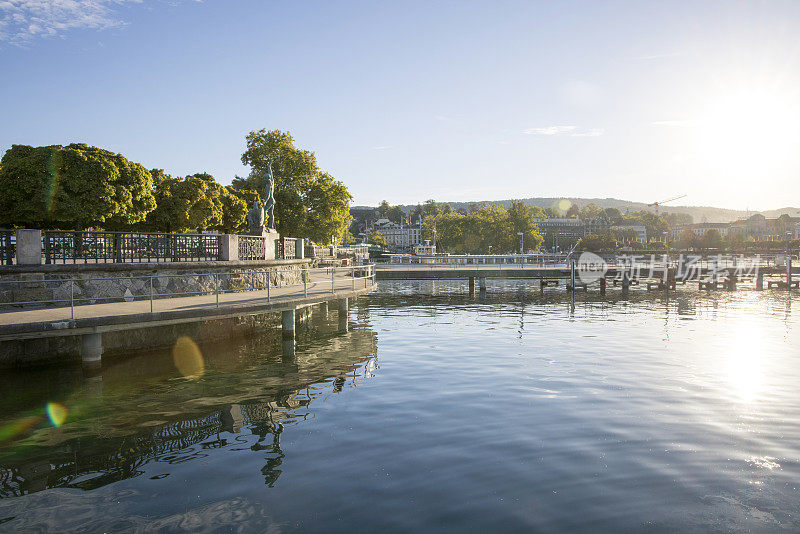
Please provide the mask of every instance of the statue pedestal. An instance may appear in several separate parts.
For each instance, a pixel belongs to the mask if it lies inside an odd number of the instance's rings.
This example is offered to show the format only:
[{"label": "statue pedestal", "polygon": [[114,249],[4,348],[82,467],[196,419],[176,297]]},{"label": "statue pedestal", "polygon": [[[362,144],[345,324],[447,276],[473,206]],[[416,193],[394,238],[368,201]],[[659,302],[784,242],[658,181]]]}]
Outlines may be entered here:
[{"label": "statue pedestal", "polygon": [[274,230],[270,229],[266,229],[262,231],[262,235],[265,239],[265,260],[274,260],[276,252],[276,242],[280,237],[278,232]]}]

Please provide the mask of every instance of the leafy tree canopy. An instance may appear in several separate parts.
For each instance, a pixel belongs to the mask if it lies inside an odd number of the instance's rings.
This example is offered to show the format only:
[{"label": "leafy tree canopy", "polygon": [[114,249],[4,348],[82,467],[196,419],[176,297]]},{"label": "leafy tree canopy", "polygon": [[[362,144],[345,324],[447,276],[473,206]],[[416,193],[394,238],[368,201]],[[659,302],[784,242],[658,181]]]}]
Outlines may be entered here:
[{"label": "leafy tree canopy", "polygon": [[155,169],[150,172],[154,179],[153,191],[157,204],[156,209],[149,214],[141,228],[152,231],[181,232],[214,229],[229,233],[236,233],[246,230],[246,216],[248,209],[248,201],[258,198],[257,192],[243,191],[223,186],[215,181],[214,177],[206,173],[199,173],[182,178],[173,178],[159,169]]},{"label": "leafy tree canopy", "polygon": [[378,245],[382,247],[387,247],[387,243],[383,235],[380,231],[374,230],[370,235],[368,240],[369,244]]},{"label": "leafy tree canopy", "polygon": [[82,229],[93,227],[120,229],[143,220],[156,206],[152,191],[152,179],[150,173],[140,164],[131,162],[121,155],[84,144],[72,144],[65,146],[56,145],[40,147],[14,145],[5,153],[0,164],[0,216],[3,224],[40,228]]},{"label": "leafy tree canopy", "polygon": [[540,246],[543,240],[533,219],[533,215],[538,212],[519,201],[514,201],[508,211],[501,206],[486,205],[478,207],[473,211],[465,213],[449,211],[425,219],[423,225],[423,238],[432,240],[435,226],[437,245],[446,250],[458,253],[488,253],[491,246],[492,252],[500,253],[515,252],[519,250],[520,242],[519,231],[523,234],[525,250],[535,250]]},{"label": "leafy tree canopy", "polygon": [[319,169],[313,152],[297,148],[290,133],[277,130],[262,130],[250,132],[246,138],[247,147],[241,161],[252,168],[248,178],[235,178],[232,186],[237,189],[248,189],[262,192],[266,189],[264,175],[270,158],[275,181],[274,194],[276,203],[275,212],[275,226],[282,236],[305,237],[319,243],[330,243],[332,238],[341,236],[352,220],[349,209],[352,197],[344,184]]}]

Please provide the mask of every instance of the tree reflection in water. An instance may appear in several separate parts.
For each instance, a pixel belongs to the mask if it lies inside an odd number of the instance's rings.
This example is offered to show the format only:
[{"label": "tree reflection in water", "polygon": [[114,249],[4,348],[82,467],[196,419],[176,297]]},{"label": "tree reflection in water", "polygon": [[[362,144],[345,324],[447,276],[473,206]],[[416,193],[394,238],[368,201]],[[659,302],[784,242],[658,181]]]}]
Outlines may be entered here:
[{"label": "tree reflection in water", "polygon": [[[265,463],[261,470],[266,486],[273,487],[283,472],[285,455],[280,442],[285,425],[297,423],[311,414],[312,404],[319,396],[341,392],[346,384],[371,375],[376,367],[377,347],[375,334],[361,323],[347,333],[337,333],[336,316],[317,314],[306,320],[306,337],[299,336],[296,356],[288,360],[281,356],[279,332],[272,331],[260,337],[202,346],[207,370],[202,380],[187,380],[177,376],[168,352],[135,357],[108,367],[100,376],[84,379],[73,369],[16,373],[3,379],[24,383],[25,394],[0,399],[0,403],[14,403],[4,407],[0,427],[45,404],[56,390],[60,395],[59,401],[70,408],[70,420],[60,429],[42,425],[15,440],[0,444],[0,498],[9,498],[57,487],[90,490],[144,474],[146,464],[172,465],[207,458],[217,449],[248,450],[264,455]],[[168,469],[150,478],[169,477]]]}]

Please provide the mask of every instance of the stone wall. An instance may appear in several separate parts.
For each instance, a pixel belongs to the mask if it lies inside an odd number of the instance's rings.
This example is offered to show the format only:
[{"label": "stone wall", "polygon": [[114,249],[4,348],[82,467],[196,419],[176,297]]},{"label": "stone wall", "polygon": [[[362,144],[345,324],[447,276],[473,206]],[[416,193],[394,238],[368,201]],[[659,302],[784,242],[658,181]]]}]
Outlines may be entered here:
[{"label": "stone wall", "polygon": [[[223,319],[103,333],[104,359],[127,356],[134,352],[169,349],[174,345],[176,339],[181,336],[188,336],[199,343],[219,341],[262,333],[273,330],[279,333],[280,325],[280,315],[272,313]],[[64,363],[79,363],[81,359],[81,336],[65,336],[0,342],[0,369]]]},{"label": "stone wall", "polygon": [[72,300],[76,305],[139,299],[157,299],[201,293],[213,293],[218,286],[219,291],[244,290],[265,287],[268,277],[271,287],[300,284],[302,280],[301,269],[309,266],[310,260],[294,260],[246,261],[140,264],[91,264],[69,265],[11,266],[0,267],[0,310],[69,306]]}]

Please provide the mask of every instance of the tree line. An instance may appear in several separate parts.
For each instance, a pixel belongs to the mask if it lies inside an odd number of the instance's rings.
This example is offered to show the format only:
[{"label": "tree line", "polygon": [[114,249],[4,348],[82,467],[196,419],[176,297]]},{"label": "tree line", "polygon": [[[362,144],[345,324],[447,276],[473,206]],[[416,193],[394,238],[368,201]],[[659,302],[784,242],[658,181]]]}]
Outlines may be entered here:
[{"label": "tree line", "polygon": [[334,236],[341,236],[352,220],[348,211],[352,198],[344,184],[319,168],[313,152],[297,148],[291,134],[277,130],[267,131],[262,129],[248,134],[242,161],[252,169],[247,177],[235,177],[229,186],[222,185],[210,174],[203,172],[181,177],[170,176],[161,169],[149,169],[110,151],[80,143],[36,147],[13,144],[0,161],[0,226],[51,229],[91,229],[172,232],[215,230],[228,233],[242,233],[247,231],[246,215],[254,201],[261,202],[265,184],[263,175],[270,160],[275,180],[275,226],[281,235],[308,238],[319,243],[329,243]]},{"label": "tree line", "polygon": [[[433,240],[433,230],[436,229],[436,241],[441,249],[457,253],[463,252],[486,253],[490,250],[497,253],[519,251],[520,242],[518,232],[522,232],[525,250],[536,250],[545,240],[534,220],[552,218],[574,218],[604,229],[579,239],[554,236],[560,248],[571,248],[578,241],[578,247],[587,250],[607,250],[622,246],[643,248],[652,244],[638,243],[635,230],[625,228],[611,229],[614,225],[643,225],[652,242],[663,241],[664,232],[679,224],[688,224],[692,222],[692,215],[671,213],[657,214],[644,210],[623,214],[616,208],[602,208],[592,202],[582,207],[573,203],[564,211],[555,206],[546,208],[527,206],[521,201],[514,200],[508,210],[501,206],[475,203],[455,211],[450,204],[428,200],[407,212],[400,206],[392,206],[384,199],[377,208],[379,216],[397,223],[422,221],[422,239]],[[371,235],[369,241],[379,243],[381,236]]]}]

